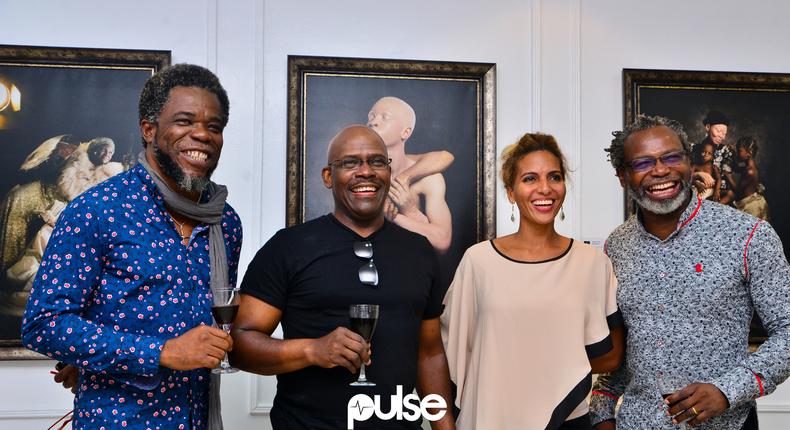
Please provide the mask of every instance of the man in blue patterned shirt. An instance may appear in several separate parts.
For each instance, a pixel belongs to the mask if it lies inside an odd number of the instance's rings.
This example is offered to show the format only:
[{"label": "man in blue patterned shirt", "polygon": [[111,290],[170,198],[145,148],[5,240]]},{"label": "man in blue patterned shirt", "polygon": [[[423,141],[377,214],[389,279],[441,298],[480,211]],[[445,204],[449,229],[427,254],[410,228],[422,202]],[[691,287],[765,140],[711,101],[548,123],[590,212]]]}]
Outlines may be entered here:
[{"label": "man in blue patterned shirt", "polygon": [[[754,399],[771,392],[790,375],[790,269],[780,239],[769,224],[749,215],[699,197],[691,187],[690,145],[679,123],[662,117],[639,117],[635,123],[616,133],[608,153],[622,185],[639,206],[638,212],[612,233],[607,242],[607,251],[618,279],[617,301],[627,328],[626,363],[617,372],[599,378],[594,388],[591,404],[591,415],[596,429],[614,429],[616,400],[622,395],[622,404],[616,416],[618,429],[677,429],[676,423],[684,422],[701,429],[732,430],[757,428]],[[765,323],[769,336],[756,352],[748,353],[749,322],[755,310]]]},{"label": "man in blue patterned shirt", "polygon": [[212,287],[235,283],[241,242],[241,224],[235,212],[225,201],[227,190],[209,179],[219,160],[229,109],[228,96],[213,73],[201,67],[181,64],[162,70],[147,81],[140,97],[140,124],[145,150],[135,167],[102,183],[74,199],[61,216],[52,235],[33,286],[23,322],[22,334],[24,346],[79,369],[73,429],[133,428],[138,429],[202,429],[208,427],[210,372],[232,346],[232,340],[224,331],[211,326]]}]

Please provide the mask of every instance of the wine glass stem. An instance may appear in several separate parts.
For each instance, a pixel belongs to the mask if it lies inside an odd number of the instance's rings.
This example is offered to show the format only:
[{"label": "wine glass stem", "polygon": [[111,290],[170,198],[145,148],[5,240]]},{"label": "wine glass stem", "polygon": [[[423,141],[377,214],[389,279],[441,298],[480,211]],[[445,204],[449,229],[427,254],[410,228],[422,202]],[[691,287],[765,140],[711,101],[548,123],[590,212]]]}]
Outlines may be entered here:
[{"label": "wine glass stem", "polygon": [[360,368],[360,373],[358,379],[358,381],[365,382],[367,381],[365,371],[365,364],[362,364]]},{"label": "wine glass stem", "polygon": [[[226,351],[220,364],[220,368],[224,369],[229,368],[231,367],[228,360],[228,354]],[[232,326],[231,324],[221,324],[222,329],[227,333],[229,334],[231,330]]]}]

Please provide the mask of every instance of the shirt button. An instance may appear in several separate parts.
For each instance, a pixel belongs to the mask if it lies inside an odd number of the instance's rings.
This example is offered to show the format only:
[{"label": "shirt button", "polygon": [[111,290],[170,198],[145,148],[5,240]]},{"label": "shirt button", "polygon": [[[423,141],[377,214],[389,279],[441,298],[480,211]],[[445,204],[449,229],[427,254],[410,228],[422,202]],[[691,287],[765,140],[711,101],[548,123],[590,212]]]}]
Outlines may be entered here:
[{"label": "shirt button", "polygon": [[656,341],[656,345],[659,347],[663,347],[664,345],[664,340],[662,339],[660,339]]},{"label": "shirt button", "polygon": [[660,278],[664,278],[666,277],[666,273],[664,272],[660,272],[659,276]]},{"label": "shirt button", "polygon": [[665,306],[663,304],[659,304],[661,305],[658,305],[658,310],[663,313],[665,309]]}]

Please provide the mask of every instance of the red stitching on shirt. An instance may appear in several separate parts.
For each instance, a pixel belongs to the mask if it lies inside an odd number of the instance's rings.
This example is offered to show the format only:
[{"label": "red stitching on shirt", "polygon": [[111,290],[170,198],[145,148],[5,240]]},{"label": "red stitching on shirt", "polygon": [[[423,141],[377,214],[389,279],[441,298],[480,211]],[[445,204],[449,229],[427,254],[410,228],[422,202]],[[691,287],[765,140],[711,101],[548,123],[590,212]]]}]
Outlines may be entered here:
[{"label": "red stitching on shirt", "polygon": [[743,261],[745,273],[745,276],[748,280],[749,274],[747,257],[748,255],[748,249],[750,242],[762,220],[758,220],[754,226],[746,242],[743,254]]},{"label": "red stitching on shirt", "polygon": [[698,194],[697,198],[698,197],[697,205],[695,209],[691,215],[679,225],[678,230],[682,229],[684,227],[695,217],[699,210],[701,206],[702,202],[702,200]]},{"label": "red stitching on shirt", "polygon": [[759,397],[762,397],[764,394],[764,387],[761,379],[759,375],[756,373],[752,371],[758,383],[759,389]]},{"label": "red stitching on shirt", "polygon": [[602,395],[608,397],[609,397],[615,400],[619,400],[619,397],[613,394],[603,391],[598,390],[594,390],[590,393],[593,395]]}]

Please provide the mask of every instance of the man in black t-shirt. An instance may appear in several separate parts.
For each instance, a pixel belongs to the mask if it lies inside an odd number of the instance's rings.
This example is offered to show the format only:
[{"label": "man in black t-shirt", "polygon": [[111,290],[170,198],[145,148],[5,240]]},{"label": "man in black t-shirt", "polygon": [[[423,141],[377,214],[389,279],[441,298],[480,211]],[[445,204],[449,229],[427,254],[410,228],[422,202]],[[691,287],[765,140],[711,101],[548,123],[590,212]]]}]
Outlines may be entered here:
[{"label": "man in black t-shirt", "polygon": [[[333,213],[278,232],[259,251],[248,268],[242,284],[242,299],[234,330],[233,365],[253,373],[278,375],[278,387],[270,417],[274,429],[376,429],[420,429],[419,419],[408,421],[409,408],[400,398],[390,399],[399,392],[406,397],[416,388],[420,395],[438,394],[449,405],[450,394],[448,366],[440,335],[439,320],[445,288],[440,282],[437,257],[427,239],[384,220],[383,207],[389,189],[391,172],[384,143],[376,133],[364,125],[346,127],[330,143],[327,166],[321,170],[325,186],[332,190],[335,206]],[[349,307],[353,304],[377,304],[380,308],[378,323],[369,345],[349,328]],[[354,411],[351,399],[359,394],[380,398],[379,410],[366,420],[350,421],[351,415],[368,417],[361,409]],[[362,363],[366,363],[367,379],[376,383],[374,387],[351,387]],[[445,413],[443,417],[431,423],[434,429],[454,429],[453,415]],[[271,334],[281,322],[285,339],[272,339]],[[386,420],[377,416],[400,409],[404,412]],[[357,408],[374,407],[357,402]],[[447,412],[428,409],[429,414]]]}]

